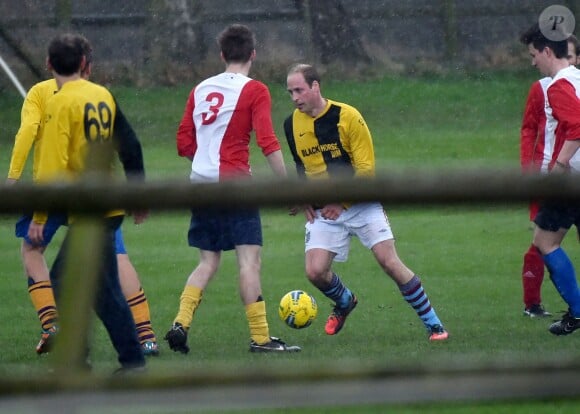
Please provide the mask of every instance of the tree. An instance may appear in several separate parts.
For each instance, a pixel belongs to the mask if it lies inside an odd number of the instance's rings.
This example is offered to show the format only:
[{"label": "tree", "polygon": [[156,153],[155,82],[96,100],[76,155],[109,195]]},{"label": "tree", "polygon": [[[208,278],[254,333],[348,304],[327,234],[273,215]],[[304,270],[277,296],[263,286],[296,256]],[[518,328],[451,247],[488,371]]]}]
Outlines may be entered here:
[{"label": "tree", "polygon": [[171,84],[178,82],[182,77],[183,72],[190,71],[196,62],[204,61],[207,54],[208,48],[205,42],[201,26],[197,18],[202,14],[201,2],[196,0],[165,0],[151,2],[151,27],[149,31],[148,52],[149,57],[147,63],[150,67],[152,72],[150,75],[157,81],[164,82]]},{"label": "tree", "polygon": [[341,61],[349,63],[370,63],[371,59],[366,51],[360,36],[357,31],[352,18],[347,12],[341,0],[295,0],[296,5],[303,13],[311,30],[311,38],[321,63],[326,64]]}]

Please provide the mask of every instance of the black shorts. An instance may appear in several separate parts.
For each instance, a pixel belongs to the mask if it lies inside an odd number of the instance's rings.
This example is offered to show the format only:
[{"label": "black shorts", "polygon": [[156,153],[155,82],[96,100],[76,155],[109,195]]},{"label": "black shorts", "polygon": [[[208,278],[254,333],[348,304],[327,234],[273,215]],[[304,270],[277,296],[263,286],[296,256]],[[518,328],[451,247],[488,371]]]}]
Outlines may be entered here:
[{"label": "black shorts", "polygon": [[257,245],[262,246],[262,232],[260,215],[258,209],[236,210],[192,210],[190,225],[188,233],[188,242],[190,246],[209,251],[221,251],[232,250],[239,245]]},{"label": "black shorts", "polygon": [[580,204],[576,202],[547,201],[541,204],[538,214],[533,222],[540,228],[547,231],[556,232],[561,228],[568,229],[573,225],[580,229]]}]

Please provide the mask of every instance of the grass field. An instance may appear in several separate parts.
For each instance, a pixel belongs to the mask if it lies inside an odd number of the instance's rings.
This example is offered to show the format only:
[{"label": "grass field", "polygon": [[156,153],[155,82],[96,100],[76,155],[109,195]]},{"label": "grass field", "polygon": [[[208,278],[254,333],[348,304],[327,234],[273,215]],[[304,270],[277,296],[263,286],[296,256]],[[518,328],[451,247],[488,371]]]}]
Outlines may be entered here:
[{"label": "grass field", "polygon": [[[430,206],[419,208],[385,205],[396,237],[399,255],[421,277],[432,302],[452,337],[447,343],[430,344],[418,318],[404,302],[392,281],[381,272],[370,254],[355,239],[349,261],[335,268],[359,298],[359,305],[342,332],[334,338],[324,335],[323,326],[331,305],[307,283],[303,269],[303,220],[278,209],[264,210],[263,286],[272,334],[304,347],[301,354],[269,357],[247,353],[248,331],[238,295],[234,254],[225,254],[219,274],[206,292],[189,334],[192,351],[186,356],[172,352],[161,342],[161,356],[149,362],[151,372],[210,371],[214,369],[315,370],[328,365],[405,367],[420,364],[438,369],[455,364],[514,364],[578,356],[578,336],[555,338],[547,332],[548,320],[529,320],[522,316],[521,262],[532,236],[527,216],[526,204],[510,205]],[[460,167],[502,167],[518,165],[519,125],[525,97],[534,75],[484,75],[461,78],[414,79],[384,79],[365,82],[330,82],[322,84],[326,97],[352,104],[363,113],[374,137],[378,169]],[[153,212],[149,221],[142,226],[124,225],[125,241],[149,299],[154,327],[160,340],[172,323],[185,279],[196,263],[197,253],[186,245],[188,211]],[[40,330],[27,293],[18,253],[19,242],[12,235],[16,215],[0,217],[0,255],[2,282],[0,353],[0,374],[18,376],[37,375],[45,371],[50,360],[37,357],[33,350]],[[190,86],[181,87],[140,90],[114,87],[114,94],[143,142],[148,179],[186,179],[190,167],[187,161],[176,156],[175,133]],[[580,407],[576,400],[420,406],[426,413],[570,412]],[[277,316],[277,300],[291,289],[306,289],[319,301],[320,316],[309,329],[295,331],[284,326]],[[0,170],[7,171],[13,136],[17,129],[21,99],[15,94],[0,95]],[[95,324],[91,358],[96,373],[108,373],[116,367],[115,355],[99,323]],[[275,125],[282,140],[282,121],[292,109],[283,84],[271,84]],[[555,313],[566,308],[547,277],[543,292],[546,308]],[[254,173],[260,177],[267,173],[263,158],[253,149]],[[573,260],[578,263],[578,244],[571,235],[565,244]],[[352,408],[332,408],[307,410],[320,413],[352,413]],[[418,406],[392,406],[388,412],[415,413]],[[386,412],[383,405],[356,408],[361,413]],[[49,261],[55,251],[54,246],[48,253]],[[291,157],[285,154],[290,169]],[[290,409],[278,412],[298,413]]]}]

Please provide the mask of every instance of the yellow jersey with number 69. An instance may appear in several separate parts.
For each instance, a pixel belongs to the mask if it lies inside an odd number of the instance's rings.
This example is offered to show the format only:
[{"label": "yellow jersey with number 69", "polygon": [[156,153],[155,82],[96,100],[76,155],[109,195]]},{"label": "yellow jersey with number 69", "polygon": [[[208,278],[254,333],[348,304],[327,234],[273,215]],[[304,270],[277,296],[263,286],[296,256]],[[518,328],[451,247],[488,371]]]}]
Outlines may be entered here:
[{"label": "yellow jersey with number 69", "polygon": [[[42,121],[41,129],[42,133],[39,143],[39,155],[35,181],[39,183],[44,183],[60,181],[76,181],[85,169],[86,154],[89,142],[105,142],[113,139],[113,128],[116,111],[116,104],[114,98],[106,88],[83,79],[65,82],[60,90],[47,101]],[[45,222],[46,218],[44,213],[35,212],[34,221],[40,223]],[[111,212],[106,216],[122,215],[124,211]]]}]

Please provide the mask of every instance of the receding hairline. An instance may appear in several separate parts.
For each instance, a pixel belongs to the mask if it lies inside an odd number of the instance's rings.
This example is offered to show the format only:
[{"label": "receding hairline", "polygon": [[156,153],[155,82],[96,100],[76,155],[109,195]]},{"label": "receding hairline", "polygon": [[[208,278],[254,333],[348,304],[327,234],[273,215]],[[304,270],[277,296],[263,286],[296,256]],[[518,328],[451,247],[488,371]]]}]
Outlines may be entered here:
[{"label": "receding hairline", "polygon": [[303,63],[298,63],[291,66],[288,71],[288,74],[298,73],[302,73],[302,75],[305,71],[314,69],[312,65]]}]

